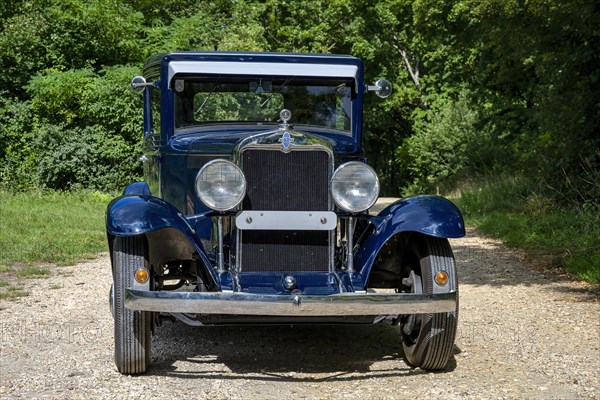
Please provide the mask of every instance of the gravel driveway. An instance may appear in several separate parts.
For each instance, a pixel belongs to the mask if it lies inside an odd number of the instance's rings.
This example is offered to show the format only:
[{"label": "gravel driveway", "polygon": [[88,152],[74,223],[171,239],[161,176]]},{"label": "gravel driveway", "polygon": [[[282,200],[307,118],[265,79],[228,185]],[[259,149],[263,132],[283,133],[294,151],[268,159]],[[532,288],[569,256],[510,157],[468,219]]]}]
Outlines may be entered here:
[{"label": "gravel driveway", "polygon": [[298,398],[319,399],[482,398],[600,398],[600,305],[597,288],[534,270],[520,255],[494,241],[470,231],[467,238],[452,241],[461,281],[461,306],[455,354],[447,371],[435,374],[408,367],[402,359],[398,328],[387,325],[341,326],[188,327],[180,323],[167,323],[158,329],[153,340],[153,364],[146,375],[137,377],[119,375],[113,363],[112,320],[107,301],[111,279],[108,254],[73,267],[58,267],[50,278],[28,280],[30,296],[14,301],[0,301],[0,398],[160,398],[261,399]]}]

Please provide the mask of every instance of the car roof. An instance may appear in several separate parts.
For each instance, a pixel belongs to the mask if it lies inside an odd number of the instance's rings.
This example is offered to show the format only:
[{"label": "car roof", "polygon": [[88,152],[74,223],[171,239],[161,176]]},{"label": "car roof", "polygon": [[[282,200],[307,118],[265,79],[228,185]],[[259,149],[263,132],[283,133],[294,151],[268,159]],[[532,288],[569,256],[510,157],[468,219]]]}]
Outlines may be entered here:
[{"label": "car roof", "polygon": [[154,55],[148,58],[144,66],[144,70],[154,69],[163,63],[168,63],[172,61],[194,61],[251,62],[274,63],[295,63],[328,64],[356,65],[362,71],[362,60],[350,55],[307,53],[296,53],[290,52],[286,53],[264,52],[202,51],[180,51],[178,52],[162,53]]}]

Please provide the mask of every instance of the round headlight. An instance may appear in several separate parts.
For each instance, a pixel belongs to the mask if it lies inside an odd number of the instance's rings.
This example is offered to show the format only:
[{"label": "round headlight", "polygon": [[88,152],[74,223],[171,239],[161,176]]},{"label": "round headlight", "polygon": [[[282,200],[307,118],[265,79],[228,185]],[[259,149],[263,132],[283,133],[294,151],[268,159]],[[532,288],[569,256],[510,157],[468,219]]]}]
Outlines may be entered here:
[{"label": "round headlight", "polygon": [[219,159],[211,161],[203,166],[198,173],[196,177],[195,184],[197,194],[202,202],[210,208],[219,211],[227,211],[237,206],[244,198],[246,191],[246,181],[242,171],[233,163],[226,160]]},{"label": "round headlight", "polygon": [[377,200],[379,193],[379,181],[375,172],[372,168],[364,163],[352,161],[344,164],[337,168],[332,177],[331,188],[331,195],[337,206],[343,210],[351,212],[359,212],[364,211],[371,207]]}]

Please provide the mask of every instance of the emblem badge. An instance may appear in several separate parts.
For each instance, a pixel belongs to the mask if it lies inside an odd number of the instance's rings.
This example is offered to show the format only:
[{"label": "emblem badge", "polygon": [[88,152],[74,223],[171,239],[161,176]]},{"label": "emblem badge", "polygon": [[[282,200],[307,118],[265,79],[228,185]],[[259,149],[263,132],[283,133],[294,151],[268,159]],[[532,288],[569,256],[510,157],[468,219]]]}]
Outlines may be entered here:
[{"label": "emblem badge", "polygon": [[285,131],[283,135],[279,140],[280,143],[282,143],[284,149],[289,149],[289,148],[294,141],[294,139],[293,139],[288,131]]}]

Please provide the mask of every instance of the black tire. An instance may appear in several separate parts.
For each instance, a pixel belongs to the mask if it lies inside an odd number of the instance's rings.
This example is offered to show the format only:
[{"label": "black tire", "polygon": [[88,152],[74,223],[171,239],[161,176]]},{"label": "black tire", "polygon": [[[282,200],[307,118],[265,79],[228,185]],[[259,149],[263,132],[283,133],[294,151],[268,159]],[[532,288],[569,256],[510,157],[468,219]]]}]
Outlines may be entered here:
[{"label": "black tire", "polygon": [[134,273],[137,268],[145,266],[145,237],[118,237],[114,239],[113,254],[114,313],[115,361],[118,371],[124,374],[138,374],[146,372],[150,362],[151,354],[151,333],[152,313],[130,310],[124,307],[124,290],[133,285]]},{"label": "black tire", "polygon": [[[445,369],[452,354],[455,340],[458,317],[458,297],[455,311],[443,313],[407,315],[402,317],[402,340],[405,359],[409,365],[426,370],[440,370]],[[438,271],[445,271],[448,275],[449,279],[447,284],[451,290],[458,290],[458,282],[453,254],[447,239],[443,239],[423,236],[418,238],[413,237],[408,248],[407,260],[409,268],[406,272],[410,273],[407,283],[414,282],[411,288],[413,292],[428,294],[434,293],[433,278]]]}]

